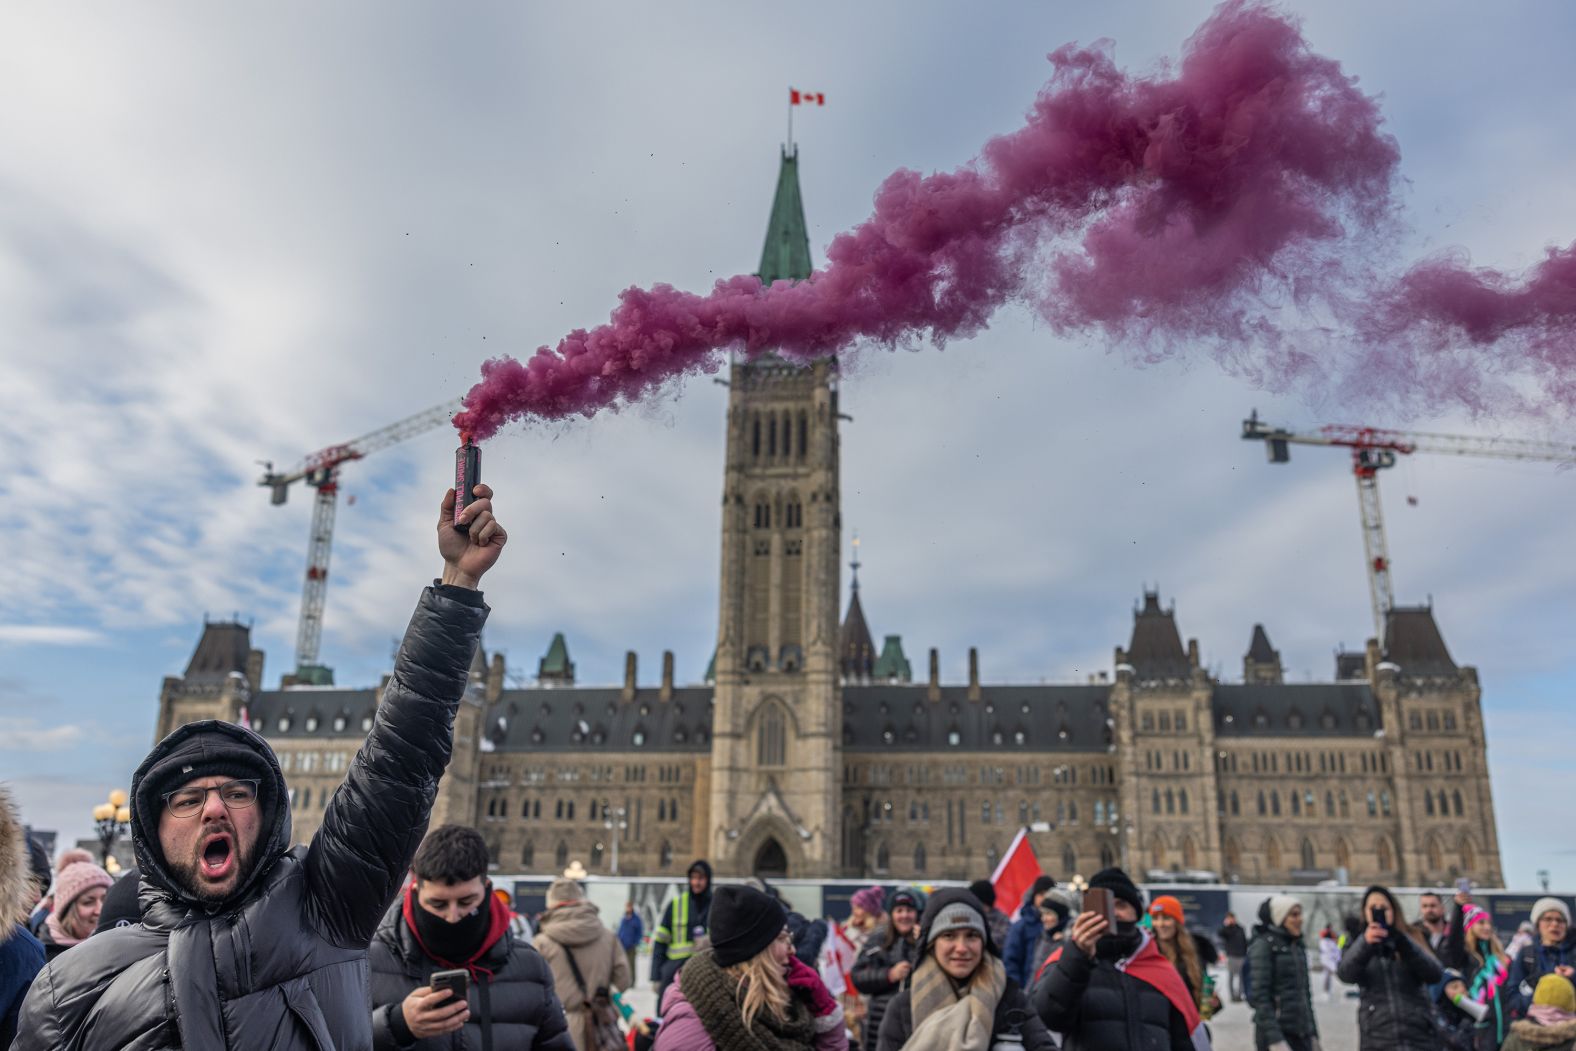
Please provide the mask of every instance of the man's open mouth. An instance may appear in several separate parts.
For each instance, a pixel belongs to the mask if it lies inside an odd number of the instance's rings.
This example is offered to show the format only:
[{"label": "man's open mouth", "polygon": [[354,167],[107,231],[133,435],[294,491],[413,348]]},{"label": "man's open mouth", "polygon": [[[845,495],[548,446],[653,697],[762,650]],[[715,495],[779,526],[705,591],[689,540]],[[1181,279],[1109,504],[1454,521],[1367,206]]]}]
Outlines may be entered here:
[{"label": "man's open mouth", "polygon": [[200,855],[200,870],[203,877],[213,880],[222,880],[230,874],[235,864],[235,855],[233,841],[229,833],[219,833],[206,840]]}]

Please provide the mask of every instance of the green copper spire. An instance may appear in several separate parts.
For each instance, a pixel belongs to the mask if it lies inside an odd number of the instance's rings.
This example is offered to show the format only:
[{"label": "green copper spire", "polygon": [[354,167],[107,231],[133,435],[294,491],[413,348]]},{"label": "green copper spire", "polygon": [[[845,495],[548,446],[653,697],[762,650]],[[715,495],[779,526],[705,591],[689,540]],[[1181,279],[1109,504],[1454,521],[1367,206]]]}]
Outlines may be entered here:
[{"label": "green copper spire", "polygon": [[538,680],[544,682],[559,682],[572,685],[574,681],[574,665],[569,656],[563,633],[555,633],[548,650],[539,663]]},{"label": "green copper spire", "polygon": [[796,147],[793,153],[782,151],[780,172],[758,275],[766,286],[781,279],[800,280],[808,277],[812,271],[808,237],[798,175]]}]

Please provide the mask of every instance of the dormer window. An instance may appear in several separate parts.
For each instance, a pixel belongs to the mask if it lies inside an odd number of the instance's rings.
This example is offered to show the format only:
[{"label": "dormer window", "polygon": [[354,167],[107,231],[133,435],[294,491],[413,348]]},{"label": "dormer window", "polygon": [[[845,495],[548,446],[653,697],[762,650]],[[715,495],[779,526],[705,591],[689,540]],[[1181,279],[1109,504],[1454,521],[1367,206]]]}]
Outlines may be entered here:
[{"label": "dormer window", "polygon": [[346,728],[347,724],[347,719],[342,713],[335,716],[333,723],[333,731],[337,733],[343,732]]},{"label": "dormer window", "polygon": [[286,733],[290,730],[291,724],[291,717],[287,714],[282,716],[277,720],[276,729],[278,733]]},{"label": "dormer window", "polygon": [[361,728],[363,732],[370,732],[373,724],[373,715],[369,713],[363,717],[361,724]]},{"label": "dormer window", "polygon": [[320,721],[315,713],[308,716],[305,722],[305,730],[309,733],[316,732]]}]

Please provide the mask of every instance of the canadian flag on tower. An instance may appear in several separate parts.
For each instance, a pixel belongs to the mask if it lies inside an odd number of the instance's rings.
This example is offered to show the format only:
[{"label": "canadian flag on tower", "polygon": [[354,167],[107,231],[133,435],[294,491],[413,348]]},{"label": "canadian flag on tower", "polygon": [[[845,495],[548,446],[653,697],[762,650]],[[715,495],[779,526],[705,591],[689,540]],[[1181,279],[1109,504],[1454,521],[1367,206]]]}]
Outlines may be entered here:
[{"label": "canadian flag on tower", "polygon": [[1043,872],[1027,836],[1027,829],[1020,829],[1002,858],[991,878],[1001,909],[1010,916],[1015,916],[1025,894]]},{"label": "canadian flag on tower", "polygon": [[798,89],[790,88],[790,99],[791,105],[812,105],[825,106],[825,93],[802,91]]}]

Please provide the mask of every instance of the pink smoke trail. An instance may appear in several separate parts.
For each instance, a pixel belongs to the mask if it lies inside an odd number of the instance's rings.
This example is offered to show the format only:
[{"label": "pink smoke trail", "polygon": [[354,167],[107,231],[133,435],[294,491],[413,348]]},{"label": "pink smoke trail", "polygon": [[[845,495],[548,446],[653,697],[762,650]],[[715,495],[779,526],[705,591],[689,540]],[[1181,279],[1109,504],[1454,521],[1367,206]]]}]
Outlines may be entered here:
[{"label": "pink smoke trail", "polygon": [[[728,277],[703,296],[662,285],[624,290],[607,324],[571,333],[523,362],[507,357],[487,361],[455,424],[480,441],[520,417],[563,418],[634,400],[682,374],[719,368],[728,350],[809,360],[869,342],[887,346],[972,335],[1008,300],[1030,301],[1059,333],[1095,330],[1169,354],[1186,342],[1208,344],[1223,362],[1275,387],[1327,370],[1325,363],[1284,336],[1285,309],[1318,307],[1377,338],[1418,332],[1421,322],[1484,340],[1555,322],[1536,281],[1522,287],[1498,275],[1471,274],[1440,260],[1415,270],[1372,306],[1353,304],[1373,286],[1366,262],[1394,217],[1398,147],[1381,129],[1378,107],[1334,61],[1311,52],[1294,21],[1260,2],[1229,0],[1187,41],[1174,76],[1133,78],[1117,70],[1106,48],[1066,46],[1050,56],[1055,71],[1019,130],[989,141],[978,158],[957,171],[926,176],[900,169],[878,188],[871,219],[831,241],[825,266],[805,281],[764,286],[753,276]],[[1566,289],[1565,322],[1570,322],[1570,258],[1545,282]],[[1567,369],[1548,346],[1549,370]]]}]

